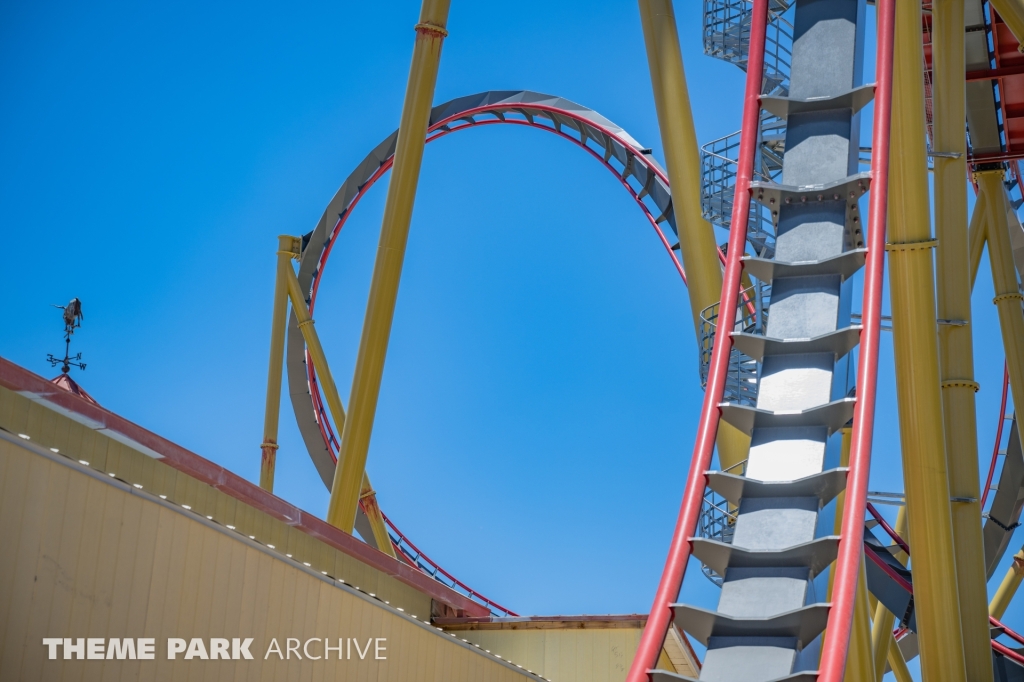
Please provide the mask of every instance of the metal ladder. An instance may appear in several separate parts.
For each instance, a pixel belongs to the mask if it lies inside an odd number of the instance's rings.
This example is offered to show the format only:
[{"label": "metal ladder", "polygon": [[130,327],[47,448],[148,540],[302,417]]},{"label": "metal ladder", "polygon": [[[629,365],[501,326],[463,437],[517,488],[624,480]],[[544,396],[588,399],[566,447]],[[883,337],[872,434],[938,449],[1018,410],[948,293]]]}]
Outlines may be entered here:
[{"label": "metal ladder", "polygon": [[[628,682],[692,680],[654,666],[670,622],[708,647],[699,680],[718,682],[819,680],[829,681],[842,679],[851,626],[856,582],[863,551],[863,525],[877,367],[883,262],[894,0],[878,0],[879,91],[872,172],[859,173],[859,111],[873,99],[876,87],[860,85],[866,0],[795,0],[791,81],[786,95],[763,95],[766,36],[770,0],[755,0],[749,25],[737,20],[737,33],[749,32],[745,104],[721,311],[738,311],[739,328],[717,338],[709,364],[707,388],[683,503],[664,572]],[[762,111],[787,121],[780,182],[755,178]],[[751,436],[751,449],[743,474],[708,470],[720,418]],[[690,554],[722,578],[716,611],[676,602]],[[736,509],[731,542],[693,537],[707,487]],[[730,354],[734,348],[761,364],[756,401],[720,402],[725,394]],[[739,288],[741,269],[771,286],[771,314],[761,329],[745,330]],[[771,215],[775,236],[773,255],[742,256],[752,199]],[[850,323],[852,278],[865,264],[864,328]],[[858,202],[873,182],[870,251],[866,246]],[[832,535],[831,502],[844,488],[847,492],[840,536]],[[863,343],[858,370],[860,392],[853,398],[847,364],[856,344]],[[849,468],[839,468],[840,430],[853,422]],[[825,603],[829,566],[835,562],[833,604]],[[821,634],[828,624],[829,639],[822,649]]]}]

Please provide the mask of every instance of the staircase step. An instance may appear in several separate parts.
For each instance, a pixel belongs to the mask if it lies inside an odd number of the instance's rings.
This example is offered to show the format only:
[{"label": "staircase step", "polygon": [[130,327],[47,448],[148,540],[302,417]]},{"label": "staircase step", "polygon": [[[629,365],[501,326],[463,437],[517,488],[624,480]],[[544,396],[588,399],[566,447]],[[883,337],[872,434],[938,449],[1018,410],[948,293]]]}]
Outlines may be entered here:
[{"label": "staircase step", "polygon": [[856,113],[874,99],[875,84],[867,84],[834,96],[800,99],[788,97],[768,95],[761,95],[761,108],[783,119],[787,119],[791,115],[838,109],[851,109],[852,113]]},{"label": "staircase step", "polygon": [[736,618],[721,613],[683,604],[672,604],[675,625],[692,636],[707,647],[711,637],[764,637],[795,638],[796,648],[803,648],[824,630],[831,605],[826,603],[808,605],[788,612],[765,618]]},{"label": "staircase step", "polygon": [[803,354],[829,352],[833,353],[836,359],[843,357],[859,344],[861,325],[852,326],[810,338],[796,338],[782,339],[742,332],[732,332],[733,345],[736,349],[755,360],[760,361],[767,355]]},{"label": "staircase step", "polygon": [[751,435],[755,428],[765,428],[815,426],[823,426],[833,433],[841,428],[852,419],[856,398],[842,398],[819,406],[797,411],[775,412],[733,403],[719,403],[722,419],[747,435]]},{"label": "staircase step", "polygon": [[769,282],[776,278],[817,276],[824,275],[837,275],[842,279],[847,279],[863,267],[868,249],[854,249],[832,257],[815,261],[791,262],[782,262],[771,259],[755,257],[743,257],[744,271],[762,281]]},{"label": "staircase step", "polygon": [[695,537],[691,539],[693,555],[705,565],[720,575],[725,575],[728,567],[808,567],[812,579],[831,564],[837,555],[840,536],[826,536],[800,544],[775,550],[753,550],[721,541]]},{"label": "staircase step", "polygon": [[707,471],[708,487],[736,506],[744,498],[799,497],[817,497],[823,506],[833,499],[837,494],[845,489],[849,468],[836,468],[792,481],[776,481],[768,482],[719,471]]}]

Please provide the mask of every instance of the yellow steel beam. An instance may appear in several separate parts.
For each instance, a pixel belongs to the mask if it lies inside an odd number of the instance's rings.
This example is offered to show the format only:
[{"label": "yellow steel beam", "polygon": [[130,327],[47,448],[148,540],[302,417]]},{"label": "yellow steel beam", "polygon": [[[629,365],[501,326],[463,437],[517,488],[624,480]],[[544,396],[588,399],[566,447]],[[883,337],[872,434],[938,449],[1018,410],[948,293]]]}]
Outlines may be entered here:
[{"label": "yellow steel beam", "polygon": [[[966,140],[963,127],[966,115],[964,0],[935,0],[932,5],[933,97],[933,149],[952,155],[934,158],[935,218],[937,245],[937,274],[939,331],[940,370],[949,489],[935,488],[925,494],[951,497],[955,566],[954,574],[948,556],[941,559],[941,568],[955,576],[958,589],[963,650],[967,678],[974,682],[991,682],[993,674],[987,608],[986,574],[983,549],[978,458],[973,347],[971,320],[971,293],[967,209]],[[915,580],[923,558],[915,551]],[[909,510],[911,525],[918,521],[913,504]],[[914,531],[916,544],[926,533]],[[940,617],[950,621],[952,613],[946,612]]]},{"label": "yellow steel beam", "polygon": [[[897,2],[889,194],[901,200],[889,203],[889,261],[894,350],[904,476],[910,532],[915,544],[915,606],[918,616],[922,671],[924,678],[962,682],[967,679],[961,630],[946,452],[942,421],[936,317],[929,214],[923,73],[924,54],[920,36],[922,21],[920,2]],[[936,183],[941,175],[947,185],[951,171],[963,190],[966,172],[943,168],[946,158],[936,158]],[[959,6],[961,39],[963,30],[963,3],[939,0],[946,34],[950,15]],[[952,95],[947,83],[943,91],[944,104]],[[943,69],[949,70],[949,50],[947,45]],[[962,139],[965,116],[957,118]],[[942,143],[949,143],[949,131],[943,131]],[[948,110],[943,120],[953,120]]]},{"label": "yellow steel beam", "polygon": [[669,178],[680,243],[680,252],[687,277],[687,287],[695,331],[699,333],[700,311],[719,301],[722,285],[722,274],[713,228],[701,215],[701,169],[700,154],[691,109],[672,0],[638,0],[656,108]]},{"label": "yellow steel beam", "polygon": [[279,422],[288,299],[286,269],[291,270],[290,261],[299,248],[294,242],[296,238],[288,235],[280,235],[278,251],[273,304],[272,324],[263,439],[261,451],[260,487],[273,493],[278,445]]},{"label": "yellow steel beam", "polygon": [[1024,298],[1021,294],[1010,241],[1010,225],[1008,221],[1008,200],[1003,182],[1004,174],[1001,170],[982,171],[975,174],[981,195],[986,197],[987,228],[986,233],[995,294],[993,301],[997,308],[1014,405],[1024,405],[1024,313],[1021,308]]},{"label": "yellow steel beam", "polygon": [[358,502],[379,395],[385,360],[394,313],[427,130],[449,10],[450,0],[423,0],[403,109],[374,268],[349,402],[349,417],[342,433],[338,459],[326,521],[348,533],[353,531]]},{"label": "yellow steel beam", "polygon": [[[871,643],[871,632],[869,594],[866,582],[865,563],[862,559],[858,578],[853,627],[851,634],[845,674],[845,679],[851,682],[874,682]],[[841,431],[842,436],[840,456],[840,466],[845,467],[849,464],[852,430],[844,427]],[[840,534],[845,502],[845,490],[837,495],[835,511],[834,534]],[[834,571],[830,571],[826,600],[830,602],[834,583]]]},{"label": "yellow steel beam", "polygon": [[[999,14],[1021,46],[1024,46],[1024,1],[1020,0],[990,0],[991,4]],[[1024,51],[1024,47],[1018,47],[1019,51]]]},{"label": "yellow steel beam", "polygon": [[985,207],[986,200],[985,196],[979,193],[976,200],[968,231],[968,244],[971,289],[973,290],[985,245],[987,228],[987,211]]},{"label": "yellow steel beam", "polygon": [[869,618],[869,606],[865,567],[865,562],[862,558],[860,565],[860,573],[858,579],[853,627],[851,634],[844,680],[851,682],[876,682],[874,670],[871,646],[871,624]]},{"label": "yellow steel beam", "polygon": [[914,680],[896,640],[894,635],[889,632],[888,661],[897,682],[914,682]]},{"label": "yellow steel beam", "polygon": [[1002,619],[1019,586],[1024,578],[1024,549],[1021,549],[1013,558],[1012,562],[989,606],[989,613],[997,619]]},{"label": "yellow steel beam", "polygon": [[[656,109],[671,188],[682,260],[687,279],[687,288],[695,331],[699,343],[701,311],[719,301],[722,287],[722,272],[713,228],[701,215],[701,175],[700,154],[692,114],[672,0],[638,0]],[[723,421],[719,427],[717,442],[721,469],[728,469],[746,460],[749,449],[749,437]],[[719,320],[728,319],[723,313]]]},{"label": "yellow steel beam", "polygon": [[359,499],[365,514],[370,522],[372,532],[378,549],[397,559],[397,554],[392,543],[377,500],[375,492],[366,473],[364,471],[361,484]]},{"label": "yellow steel beam", "polygon": [[[297,276],[288,261],[281,272],[299,327],[316,371],[320,387],[323,392],[336,427],[340,433],[346,425],[346,414],[319,338],[314,328],[314,321],[310,315]],[[361,472],[360,495],[379,550],[393,557],[397,557],[391,542],[371,484],[365,471]],[[298,253],[299,244],[296,240],[294,252]]]}]

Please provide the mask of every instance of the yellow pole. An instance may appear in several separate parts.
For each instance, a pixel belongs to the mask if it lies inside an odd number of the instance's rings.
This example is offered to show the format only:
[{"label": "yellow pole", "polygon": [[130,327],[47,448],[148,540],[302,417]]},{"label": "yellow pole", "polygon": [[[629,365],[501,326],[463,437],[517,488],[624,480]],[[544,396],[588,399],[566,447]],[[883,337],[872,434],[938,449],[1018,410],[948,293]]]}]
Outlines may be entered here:
[{"label": "yellow pole", "polygon": [[349,404],[350,412],[343,432],[327,517],[329,523],[349,533],[353,530],[363,473],[367,457],[407,242],[413,206],[438,70],[450,0],[423,0],[404,105],[401,117],[394,163],[386,200],[381,232],[356,364]]},{"label": "yellow pole", "polygon": [[264,434],[261,451],[260,487],[273,493],[277,451],[284,351],[288,301],[287,284],[285,269],[291,269],[290,261],[294,254],[300,247],[293,243],[294,237],[280,234],[277,255],[277,264],[273,304],[271,339],[264,426]]},{"label": "yellow pole", "polygon": [[[845,674],[845,679],[851,682],[874,682],[871,646],[871,627],[869,619],[869,594],[866,583],[865,562],[862,558],[858,578],[853,627],[851,634]],[[840,466],[848,467],[852,434],[851,428],[844,428],[840,431],[842,435],[840,457]],[[835,511],[834,533],[838,535],[841,529],[845,499],[845,490],[837,495]],[[831,601],[834,579],[834,572],[830,571],[826,600]]]},{"label": "yellow pole", "polygon": [[970,280],[972,291],[976,282],[977,273],[979,268],[985,245],[987,229],[987,222],[986,197],[980,193],[977,197],[968,232],[968,241]]},{"label": "yellow pole", "polygon": [[[848,427],[843,427],[841,431],[840,467],[846,467],[849,463],[849,458],[852,441],[852,429]],[[833,535],[841,535],[842,521],[845,503],[845,489],[836,495],[835,513]],[[834,571],[830,570],[826,598],[830,602],[834,584]]]},{"label": "yellow pole", "polygon": [[1020,292],[1010,239],[1010,226],[1007,219],[1008,203],[1003,182],[1004,174],[1001,168],[997,170],[986,170],[975,173],[981,195],[986,198],[987,229],[986,234],[995,294],[993,302],[997,307],[1014,405],[1024,405],[1024,313],[1021,308],[1024,297]]},{"label": "yellow pole", "polygon": [[914,682],[914,680],[896,640],[894,635],[889,632],[888,661],[897,682]]},{"label": "yellow pole", "polygon": [[[935,151],[959,155],[934,158],[935,218],[937,245],[938,318],[945,321],[938,329],[943,410],[949,489],[934,488],[929,495],[948,495],[952,500],[955,576],[958,589],[963,650],[967,678],[974,682],[990,682],[993,678],[987,608],[986,574],[982,535],[975,396],[978,386],[974,378],[967,206],[966,141],[964,131],[966,115],[964,0],[935,0],[932,7],[933,27],[933,133]],[[915,552],[915,579],[922,560],[931,561]],[[909,512],[912,525],[916,523],[917,515],[913,505]],[[913,532],[917,544],[926,533]],[[953,615],[947,611],[941,617],[949,620]],[[949,570],[947,557],[942,567]]]},{"label": "yellow pole", "polygon": [[[320,387],[323,392],[337,429],[342,431],[346,423],[346,414],[317,333],[314,328],[314,322],[309,313],[296,275],[288,262],[282,274],[299,327],[316,371]],[[385,523],[376,500],[375,493],[364,470],[361,479],[360,495],[379,550],[393,557],[397,557],[388,535]]]},{"label": "yellow pole", "polygon": [[851,682],[875,682],[871,645],[871,624],[869,620],[869,612],[868,591],[866,581],[865,562],[862,558],[857,588],[853,628],[851,635],[847,660],[845,679]]},{"label": "yellow pole", "polygon": [[[656,109],[671,188],[680,246],[680,253],[687,278],[687,288],[695,331],[699,343],[700,333],[700,312],[720,300],[722,282],[722,273],[713,228],[701,215],[701,175],[700,154],[691,109],[672,0],[638,0]],[[723,469],[731,468],[747,458],[750,438],[731,425],[721,422],[717,439],[720,464]],[[729,318],[723,313],[720,320]]]},{"label": "yellow pole", "polygon": [[360,489],[360,499],[364,512],[370,521],[371,529],[379,550],[393,557],[398,558],[393,546],[377,501],[375,492],[366,473],[364,471]]},{"label": "yellow pole", "polygon": [[[903,465],[910,533],[914,540],[915,606],[918,616],[922,671],[924,678],[964,682],[966,678],[954,557],[948,474],[942,420],[933,269],[930,249],[933,245],[929,216],[923,73],[924,56],[920,35],[922,20],[920,2],[897,2],[889,195],[901,199],[889,203],[889,261],[894,350]],[[964,171],[957,178],[962,189],[966,181]],[[960,2],[960,30],[962,35],[963,6]],[[964,115],[959,118],[962,138]],[[936,159],[937,167],[947,159]]]},{"label": "yellow pole", "polygon": [[[873,661],[873,671],[874,679],[880,682],[884,674],[885,665],[889,652],[889,642],[893,639],[892,631],[896,617],[879,601],[875,607],[871,630],[871,642]],[[897,534],[907,541],[907,521],[906,506],[901,506],[898,512],[895,530]],[[905,566],[909,558],[903,551],[894,556]]]},{"label": "yellow pole", "polygon": [[1001,620],[1021,583],[1024,578],[1024,548],[1013,557],[1011,565],[992,600],[989,606],[989,613],[998,620]]},{"label": "yellow pole", "polygon": [[[1024,1],[1020,0],[990,0],[992,5],[1002,18],[1007,25],[1013,35],[1020,44],[1024,45]],[[1024,48],[1018,47],[1019,51],[1024,51]]]}]

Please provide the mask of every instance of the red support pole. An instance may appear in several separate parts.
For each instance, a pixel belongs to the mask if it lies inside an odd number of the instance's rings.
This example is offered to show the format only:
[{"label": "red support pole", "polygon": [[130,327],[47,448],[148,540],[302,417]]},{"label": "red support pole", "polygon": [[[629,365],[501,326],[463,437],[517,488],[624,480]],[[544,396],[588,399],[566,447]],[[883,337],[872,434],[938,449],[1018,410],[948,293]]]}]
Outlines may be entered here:
[{"label": "red support pole", "polygon": [[865,268],[863,325],[857,383],[857,402],[855,406],[842,532],[836,563],[833,596],[819,669],[818,682],[841,682],[844,676],[853,621],[855,599],[863,547],[863,530],[874,421],[884,269],[894,40],[895,0],[877,0],[877,28],[876,84],[872,141],[872,178],[869,214],[868,254]]},{"label": "red support pole", "polygon": [[[665,566],[639,646],[627,677],[627,682],[649,682],[648,671],[656,666],[673,615],[670,605],[677,600],[692,548],[690,540],[695,532],[706,483],[705,471],[709,468],[715,444],[721,412],[719,406],[723,396],[732,342],[729,329],[722,324],[716,337],[709,370],[709,375],[684,495]],[[721,319],[728,319],[728,311],[736,310],[739,294],[741,272],[751,198],[749,191],[758,141],[760,106],[768,10],[768,0],[753,0],[740,146],[729,242],[720,305]]]}]

